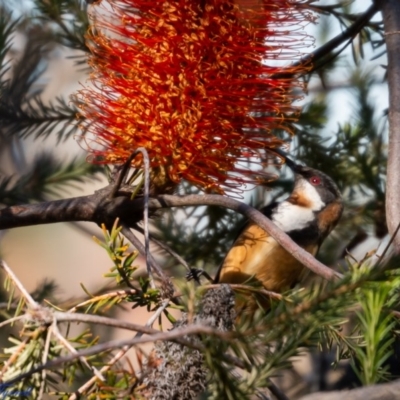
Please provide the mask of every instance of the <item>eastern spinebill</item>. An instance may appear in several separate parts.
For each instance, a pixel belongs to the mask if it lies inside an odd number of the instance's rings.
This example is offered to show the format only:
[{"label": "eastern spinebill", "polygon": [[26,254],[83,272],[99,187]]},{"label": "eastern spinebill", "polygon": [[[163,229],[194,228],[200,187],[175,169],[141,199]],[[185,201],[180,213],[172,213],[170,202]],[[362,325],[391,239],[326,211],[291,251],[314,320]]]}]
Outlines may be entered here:
[{"label": "eastern spinebill", "polygon": [[[318,170],[296,164],[286,157],[286,163],[293,171],[295,175],[294,188],[289,197],[282,201],[273,203],[261,210],[276,225],[286,233],[300,246],[310,253],[315,256],[323,242],[336,225],[343,211],[342,198],[338,188],[330,177]],[[219,283],[245,283],[254,280],[268,290],[276,292],[282,292],[293,287],[300,279],[305,268],[300,262],[291,255],[271,236],[254,222],[249,222],[243,229],[227,254],[218,271],[215,280]],[[261,301],[266,308],[266,301]]]}]

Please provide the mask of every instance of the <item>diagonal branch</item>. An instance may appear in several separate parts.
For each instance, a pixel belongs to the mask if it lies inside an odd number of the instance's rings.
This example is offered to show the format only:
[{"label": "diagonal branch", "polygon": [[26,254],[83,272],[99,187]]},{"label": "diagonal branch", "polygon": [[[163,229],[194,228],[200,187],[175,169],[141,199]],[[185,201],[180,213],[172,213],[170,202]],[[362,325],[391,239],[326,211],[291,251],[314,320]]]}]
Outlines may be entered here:
[{"label": "diagonal branch", "polygon": [[[352,39],[366,26],[371,19],[379,10],[379,6],[376,1],[373,1],[370,7],[363,13],[356,18],[352,24],[346,29],[323,45],[319,47],[314,51],[304,56],[299,60],[288,67],[287,72],[284,68],[281,73],[273,74],[272,78],[291,76],[293,75],[293,67],[312,63],[312,67],[305,72],[306,76],[320,67],[317,62],[322,60],[339,46],[346,42],[345,47],[350,44]],[[342,51],[340,50],[335,53],[334,58]]]},{"label": "diagonal branch", "polygon": [[[82,221],[90,221],[100,224],[112,225],[116,218],[120,218],[121,222],[126,226],[133,226],[142,219],[143,203],[141,198],[130,200],[129,196],[120,196],[114,199],[109,198],[110,187],[106,187],[93,195],[32,205],[16,206],[10,207],[0,210],[0,230],[15,227],[59,222]],[[209,205],[219,206],[231,209],[244,215],[266,231],[295,258],[312,271],[326,279],[330,280],[342,276],[317,260],[309,253],[300,247],[288,236],[259,211],[248,205],[233,199],[218,195],[207,195],[189,195],[185,196],[161,195],[149,200],[149,211],[154,212],[162,208],[192,206]]]},{"label": "diagonal branch", "polygon": [[242,214],[257,224],[266,231],[295,258],[312,271],[326,279],[332,280],[336,277],[341,277],[341,274],[334,271],[317,260],[309,253],[296,244],[288,235],[281,230],[268,218],[259,211],[252,207],[246,204],[233,199],[217,195],[193,195],[181,196],[163,195],[155,199],[151,199],[150,203],[150,207],[159,205],[165,207],[172,207],[202,205],[213,205],[226,207]]},{"label": "diagonal branch", "polygon": [[371,19],[379,10],[379,7],[374,0],[371,6],[353,22],[350,26],[335,37],[309,54],[303,57],[297,64],[306,64],[309,62],[316,64],[316,62],[322,59],[340,45],[354,38],[367,24]]}]

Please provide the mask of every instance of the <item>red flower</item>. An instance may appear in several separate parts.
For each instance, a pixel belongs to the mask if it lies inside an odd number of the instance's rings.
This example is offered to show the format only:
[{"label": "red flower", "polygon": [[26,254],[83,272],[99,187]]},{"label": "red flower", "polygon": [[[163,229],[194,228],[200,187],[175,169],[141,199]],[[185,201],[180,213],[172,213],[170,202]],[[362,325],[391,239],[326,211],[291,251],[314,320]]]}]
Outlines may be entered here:
[{"label": "red flower", "polygon": [[[268,151],[284,143],[271,132],[275,129],[289,130],[298,110],[292,104],[299,96],[300,83],[295,73],[304,72],[305,66],[285,68],[275,60],[292,60],[299,56],[298,49],[306,37],[300,25],[311,18],[305,0],[110,0],[111,10],[105,8],[94,17],[87,41],[92,53],[90,60],[93,71],[91,77],[94,87],[81,90],[79,98],[81,112],[94,139],[89,146],[94,161],[115,164],[123,164],[138,147],[145,147],[149,154],[154,180],[158,186],[184,179],[208,191],[220,192],[238,190],[243,183],[259,183],[260,179],[271,178],[262,171],[268,156]],[[141,166],[142,159],[139,154],[131,165]]]}]

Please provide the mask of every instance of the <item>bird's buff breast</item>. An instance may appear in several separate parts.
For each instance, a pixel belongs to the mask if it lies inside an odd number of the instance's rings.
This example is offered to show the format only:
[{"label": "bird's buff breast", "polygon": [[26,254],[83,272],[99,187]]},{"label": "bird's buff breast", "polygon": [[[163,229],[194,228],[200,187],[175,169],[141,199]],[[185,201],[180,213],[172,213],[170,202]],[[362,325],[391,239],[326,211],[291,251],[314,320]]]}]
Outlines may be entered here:
[{"label": "bird's buff breast", "polygon": [[[222,267],[219,281],[229,283],[243,283],[250,280],[253,277],[267,289],[272,291],[281,292],[290,288],[298,281],[304,268],[302,264],[292,256],[270,236],[256,224],[252,224],[237,240],[225,259]],[[305,247],[305,250],[314,255],[316,254],[317,248],[316,244]]]}]

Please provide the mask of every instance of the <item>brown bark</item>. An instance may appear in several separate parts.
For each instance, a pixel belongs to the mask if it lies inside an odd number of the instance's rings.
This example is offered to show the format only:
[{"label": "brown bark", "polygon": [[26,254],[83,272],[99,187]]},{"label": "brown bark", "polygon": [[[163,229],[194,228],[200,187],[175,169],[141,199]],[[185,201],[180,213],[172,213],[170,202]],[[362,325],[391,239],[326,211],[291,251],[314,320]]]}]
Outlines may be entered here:
[{"label": "brown bark", "polygon": [[[44,203],[8,207],[0,210],[0,230],[18,227],[60,222],[83,221],[91,221],[99,224],[104,223],[111,227],[117,217],[121,223],[130,228],[143,219],[143,198],[130,200],[129,192],[111,199],[109,186],[97,192],[93,195]],[[220,195],[191,195],[183,196],[162,195],[150,199],[148,204],[150,213],[155,212],[160,209],[170,207],[178,207],[208,205],[214,205],[229,208],[246,216],[249,220],[253,221],[266,231],[295,258],[312,271],[328,280],[332,280],[341,275],[327,267],[317,260],[309,253],[300,247],[285,233],[281,230],[259,211],[248,205]]]},{"label": "brown bark", "polygon": [[[400,221],[400,0],[380,0],[379,3],[381,7],[383,17],[387,50],[388,62],[387,72],[389,92],[389,136],[388,157],[387,174],[386,197],[386,210],[388,230],[393,236]],[[400,254],[400,235],[394,238],[394,247],[396,252]]]}]

